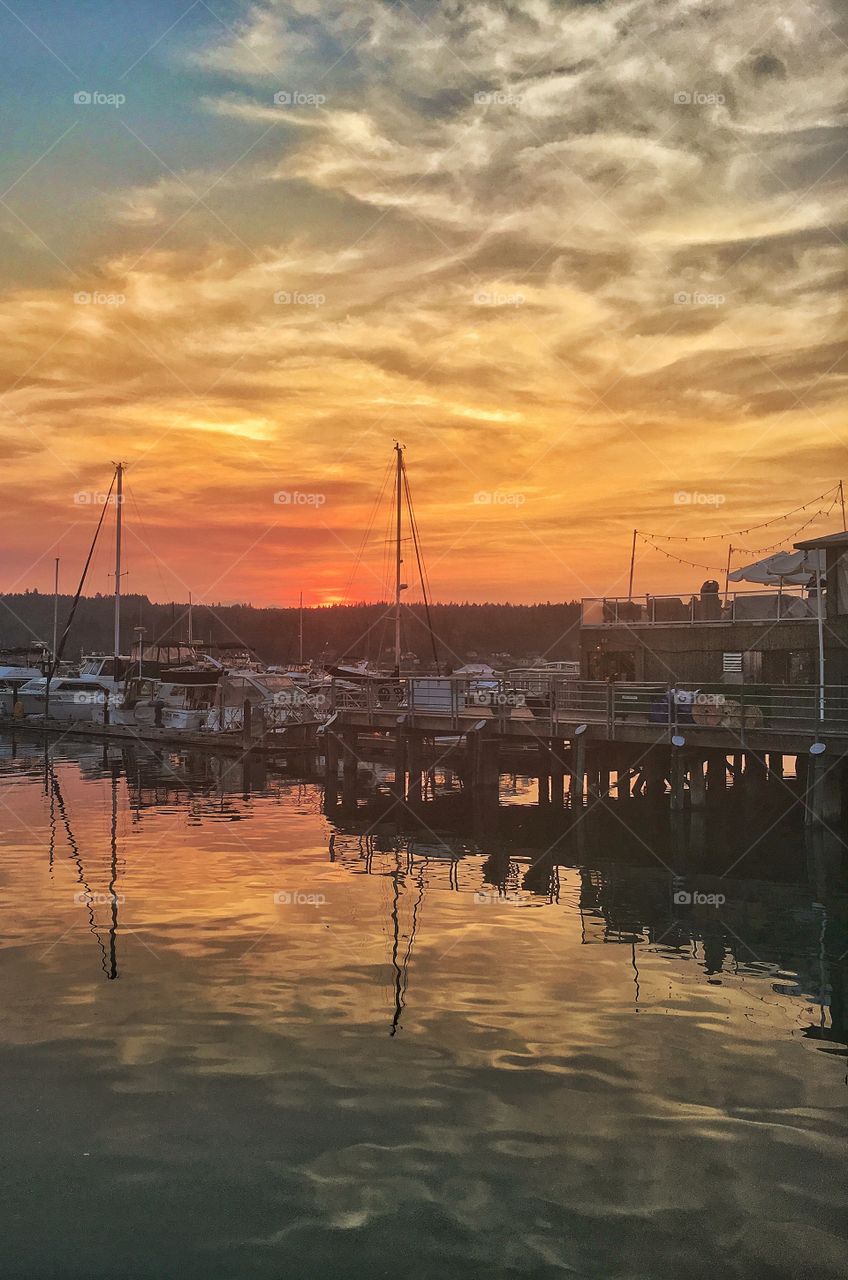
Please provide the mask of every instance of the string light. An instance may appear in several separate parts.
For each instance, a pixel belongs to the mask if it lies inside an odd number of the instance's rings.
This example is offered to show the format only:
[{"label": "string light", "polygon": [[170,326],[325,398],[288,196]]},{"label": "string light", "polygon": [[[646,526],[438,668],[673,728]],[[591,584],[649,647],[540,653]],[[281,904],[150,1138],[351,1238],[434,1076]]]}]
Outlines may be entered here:
[{"label": "string light", "polygon": [[828,519],[838,500],[837,496],[826,511],[820,509],[809,519],[800,526],[791,534],[787,535],[779,541],[771,545],[752,549],[734,546],[732,550],[751,555],[760,555],[766,552],[771,551],[783,546],[788,541],[794,541],[797,536],[820,518]]},{"label": "string light", "polygon": [[[784,547],[787,541],[793,541],[802,532],[820,518],[827,518],[839,500],[839,487],[837,484],[835,494],[830,506],[826,511],[820,508],[790,535],[786,535],[779,541],[771,545],[752,549],[730,545],[729,552],[755,556]],[[709,565],[692,561],[674,554],[659,546],[652,540],[653,536],[637,530],[638,536],[655,551],[667,558],[684,565],[709,572],[725,573],[729,564],[721,566]],[[810,504],[808,503],[798,510],[805,510]],[[716,535],[729,539],[732,535]],[[829,489],[823,497],[834,491]],[[687,537],[685,541],[696,540]]]},{"label": "string light", "polygon": [[[769,526],[798,513],[807,511],[811,506],[822,501],[831,495],[835,495],[830,510],[832,510],[839,498],[841,481],[822,494],[800,506],[767,521],[732,532],[706,535],[669,535],[637,531],[643,538],[686,542],[695,541],[722,540],[727,541],[731,539]],[[821,514],[820,510],[800,528],[804,528]]]},{"label": "string light", "polygon": [[701,563],[693,562],[669,552],[653,543],[647,535],[639,533],[639,536],[655,550],[666,557],[681,564],[711,572],[717,572],[721,573],[725,571],[726,566],[721,566],[705,565]]}]

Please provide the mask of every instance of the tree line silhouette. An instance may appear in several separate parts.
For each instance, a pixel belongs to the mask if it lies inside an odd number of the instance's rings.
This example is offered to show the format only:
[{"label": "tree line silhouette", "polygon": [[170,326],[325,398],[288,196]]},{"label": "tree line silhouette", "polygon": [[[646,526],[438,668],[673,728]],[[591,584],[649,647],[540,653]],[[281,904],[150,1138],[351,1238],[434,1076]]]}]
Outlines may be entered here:
[{"label": "tree line silhouette", "polygon": [[[578,651],[579,604],[572,602],[538,604],[448,603],[429,606],[439,664],[443,669],[471,661],[544,659],[553,661],[576,658]],[[236,646],[251,649],[266,663],[293,664],[299,657],[300,612],[298,608],[261,608],[246,604],[193,605],[192,635],[199,645]],[[333,662],[356,657],[382,661],[392,651],[392,606],[386,603],[356,603],[303,609],[303,649],[305,660]],[[125,595],[122,608],[122,649],[128,653],[138,625],[145,628],[144,643],[186,641],[189,633],[189,611],[187,603],[154,603],[143,595]],[[50,645],[53,625],[53,595],[30,592],[0,595],[0,648],[16,647],[39,641]],[[81,598],[65,656],[76,660],[84,652],[111,652],[113,628],[113,597],[98,595]],[[426,666],[434,662],[433,645],[423,603],[403,605],[403,650]],[[58,612],[60,635],[70,611],[72,596],[61,595]]]}]

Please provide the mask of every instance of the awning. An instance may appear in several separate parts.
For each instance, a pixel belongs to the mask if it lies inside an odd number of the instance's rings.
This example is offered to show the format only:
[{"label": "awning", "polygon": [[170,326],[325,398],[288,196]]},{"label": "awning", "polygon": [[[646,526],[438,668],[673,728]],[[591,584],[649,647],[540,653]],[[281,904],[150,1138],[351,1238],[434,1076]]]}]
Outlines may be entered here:
[{"label": "awning", "polygon": [[729,580],[733,582],[749,582],[764,585],[777,585],[781,583],[793,585],[808,585],[814,581],[817,567],[824,573],[825,567],[824,553],[820,550],[779,552],[730,573]]}]

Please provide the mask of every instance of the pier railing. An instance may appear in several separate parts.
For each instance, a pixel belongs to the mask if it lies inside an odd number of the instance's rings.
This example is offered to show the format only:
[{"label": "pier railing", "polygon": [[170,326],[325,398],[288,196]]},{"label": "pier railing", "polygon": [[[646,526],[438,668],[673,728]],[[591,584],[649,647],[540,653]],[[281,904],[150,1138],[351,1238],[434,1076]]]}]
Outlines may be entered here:
[{"label": "pier railing", "polygon": [[734,592],[701,596],[650,595],[629,597],[585,598],[581,604],[581,627],[658,625],[665,626],[701,624],[722,624],[746,622],[780,622],[816,620],[816,598],[804,596],[800,588],[787,588],[781,591],[751,592]]},{"label": "pier railing", "polygon": [[581,723],[598,726],[610,740],[628,726],[651,725],[677,733],[725,729],[736,735],[761,728],[787,734],[848,736],[848,686],[664,683],[589,681],[554,674],[530,673],[522,677],[495,678],[463,677],[407,677],[366,682],[356,690],[334,681],[330,695],[330,710],[364,713],[368,725],[385,728],[401,718],[411,727],[423,721],[443,724],[445,732],[466,732],[477,721],[494,721],[492,728],[514,733],[524,727],[530,735],[567,737]]}]

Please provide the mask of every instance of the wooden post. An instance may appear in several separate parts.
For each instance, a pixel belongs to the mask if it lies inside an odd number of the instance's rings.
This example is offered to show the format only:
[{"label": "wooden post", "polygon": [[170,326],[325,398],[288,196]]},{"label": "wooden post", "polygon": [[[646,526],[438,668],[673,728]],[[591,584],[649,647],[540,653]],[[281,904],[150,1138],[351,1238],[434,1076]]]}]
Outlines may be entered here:
[{"label": "wooden post", "polygon": [[773,752],[768,754],[768,772],[770,780],[782,780],[784,775],[784,758],[782,753],[777,753]]},{"label": "wooden post", "polygon": [[357,737],[355,727],[351,726],[344,729],[341,736],[342,758],[342,801],[345,808],[356,808],[357,766],[356,745]]},{"label": "wooden post", "polygon": [[338,735],[330,729],[325,734],[325,806],[332,809],[338,804],[339,784],[338,771],[340,743]]},{"label": "wooden post", "polygon": [[412,806],[420,804],[423,797],[422,784],[423,762],[422,741],[421,734],[411,730],[407,737],[407,802]]},{"label": "wooden post", "polygon": [[538,759],[538,768],[539,772],[538,779],[538,802],[540,807],[546,807],[550,802],[551,751],[549,745],[542,740],[539,744]]},{"label": "wooden post", "polygon": [[484,737],[484,730],[470,730],[467,735],[473,823],[477,828],[488,829],[496,816],[499,803],[499,740],[496,736]]},{"label": "wooden post", "polygon": [[727,784],[727,765],[726,756],[715,751],[711,751],[707,757],[706,772],[706,786],[709,794],[726,792]]},{"label": "wooden post", "polygon": [[704,761],[700,755],[693,755],[689,761],[689,782],[690,802],[692,810],[703,810],[706,805],[706,782],[704,772]]},{"label": "wooden post", "polygon": [[766,780],[766,766],[765,757],[758,754],[752,751],[748,751],[745,756],[745,766],[744,775],[745,781],[757,786],[763,785]]},{"label": "wooden post", "polygon": [[571,808],[583,808],[584,800],[586,764],[586,746],[585,735],[579,735],[571,739],[571,746],[569,766],[570,779],[569,784],[569,799]]},{"label": "wooden post", "polygon": [[670,762],[671,804],[672,811],[682,811],[684,807],[684,782],[685,772],[683,759],[680,749],[672,746]]},{"label": "wooden post", "polygon": [[396,725],[395,730],[394,775],[393,789],[396,795],[401,798],[405,798],[405,781],[407,750],[407,736],[402,716]]},{"label": "wooden post", "polygon": [[825,753],[811,759],[809,774],[808,801],[809,821],[815,824],[835,825],[841,822],[843,807],[843,783],[845,768],[845,758],[834,760]]},{"label": "wooden post", "polygon": [[243,741],[244,745],[249,745],[251,741],[252,731],[252,706],[249,700],[245,700],[243,704]]},{"label": "wooden post", "polygon": [[557,740],[551,743],[550,758],[551,762],[550,785],[550,797],[552,805],[561,809],[564,804],[564,779],[565,771],[564,748],[562,740]]}]

